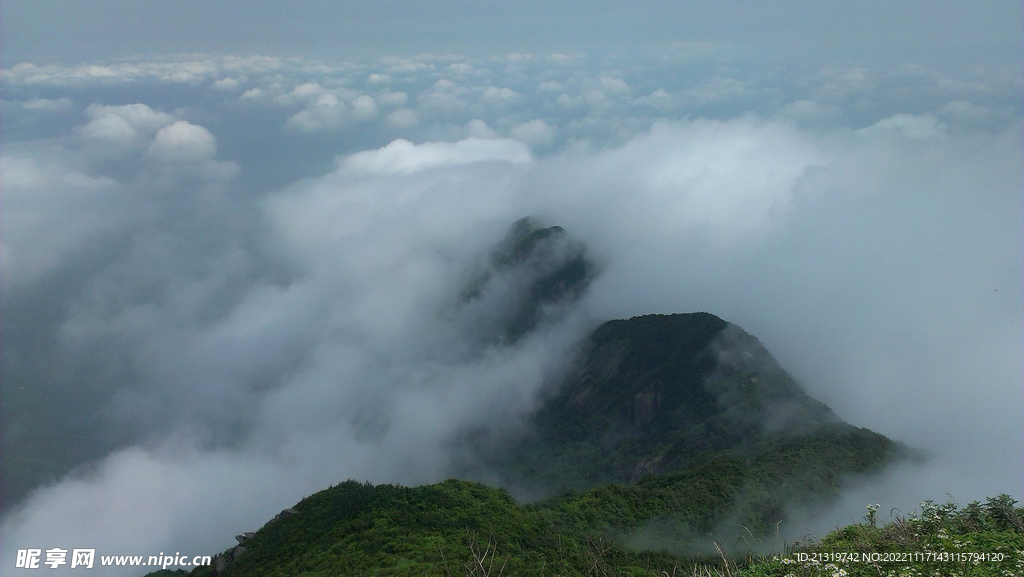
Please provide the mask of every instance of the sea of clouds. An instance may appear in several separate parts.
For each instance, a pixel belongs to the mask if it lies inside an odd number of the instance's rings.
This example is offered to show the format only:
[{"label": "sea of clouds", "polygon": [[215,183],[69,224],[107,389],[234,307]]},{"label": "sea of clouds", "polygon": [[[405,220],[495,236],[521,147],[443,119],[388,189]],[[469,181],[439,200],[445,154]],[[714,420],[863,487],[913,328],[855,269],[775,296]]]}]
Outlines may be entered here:
[{"label": "sea of clouds", "polygon": [[[818,526],[857,520],[867,502],[908,510],[925,498],[966,501],[1006,492],[1022,497],[1022,202],[1020,71],[981,67],[937,71],[914,66],[776,70],[744,65],[726,46],[674,44],[645,55],[512,54],[488,59],[439,54],[345,62],[192,55],[73,65],[20,63],[3,70],[2,287],[4,474],[22,489],[5,491],[0,539],[5,567],[19,548],[96,548],[99,554],[215,553],[306,495],[347,478],[413,484],[441,481],[459,458],[456,440],[466,431],[488,426],[513,430],[536,404],[536,394],[559,375],[579,340],[601,320],[650,313],[709,311],[748,330],[840,418],[932,452],[931,465],[864,485]],[[473,325],[501,312],[501,298],[469,311],[450,307],[477,265],[513,221],[527,214],[561,226],[586,243],[604,270],[578,308],[511,346],[473,343]]]}]

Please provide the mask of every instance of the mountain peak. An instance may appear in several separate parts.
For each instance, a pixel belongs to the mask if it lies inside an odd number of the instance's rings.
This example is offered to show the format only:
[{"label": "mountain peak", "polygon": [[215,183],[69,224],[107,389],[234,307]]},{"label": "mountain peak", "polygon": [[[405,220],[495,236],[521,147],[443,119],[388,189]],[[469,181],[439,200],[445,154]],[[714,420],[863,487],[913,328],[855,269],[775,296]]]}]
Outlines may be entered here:
[{"label": "mountain peak", "polygon": [[488,334],[483,336],[483,340],[516,341],[543,321],[557,318],[562,311],[576,302],[583,294],[597,273],[597,268],[589,256],[584,244],[572,237],[561,226],[544,226],[534,217],[525,217],[514,222],[506,234],[492,249],[485,263],[478,267],[461,293],[460,307],[476,307],[487,312],[490,317],[480,319],[479,323]]},{"label": "mountain peak", "polygon": [[[752,335],[710,313],[641,316],[603,323],[586,339],[573,369],[531,418],[528,434],[498,464],[510,475],[510,484],[543,487],[549,491],[581,488],[608,483],[630,483],[645,475],[684,470],[724,456],[744,459],[794,439],[817,435],[830,430],[847,434],[855,429],[839,420],[827,406],[811,398]],[[892,441],[868,432],[890,446]]]}]

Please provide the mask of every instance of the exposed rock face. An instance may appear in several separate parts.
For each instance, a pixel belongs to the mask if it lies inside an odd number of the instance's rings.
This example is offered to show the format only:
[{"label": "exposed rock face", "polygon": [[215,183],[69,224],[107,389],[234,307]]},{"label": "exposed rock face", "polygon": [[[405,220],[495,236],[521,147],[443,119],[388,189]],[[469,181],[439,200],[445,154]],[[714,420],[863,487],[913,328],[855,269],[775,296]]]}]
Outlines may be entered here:
[{"label": "exposed rock face", "polygon": [[273,520],[277,520],[287,516],[298,514],[300,512],[293,508],[289,508],[283,510],[274,517]]},{"label": "exposed rock face", "polygon": [[[233,561],[237,559],[247,551],[247,548],[243,545],[255,537],[256,533],[251,530],[235,536],[238,545],[214,557],[212,561],[214,574],[219,576],[225,574]],[[293,508],[289,508],[280,512],[273,518],[271,522],[277,521],[283,517],[299,514],[299,511]]]}]

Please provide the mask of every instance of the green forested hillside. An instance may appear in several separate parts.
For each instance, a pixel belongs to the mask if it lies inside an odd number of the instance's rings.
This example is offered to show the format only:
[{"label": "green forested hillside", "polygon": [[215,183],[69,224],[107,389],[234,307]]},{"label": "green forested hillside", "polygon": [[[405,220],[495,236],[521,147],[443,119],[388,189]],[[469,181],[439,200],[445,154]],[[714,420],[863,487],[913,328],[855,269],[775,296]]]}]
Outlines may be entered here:
[{"label": "green forested hillside", "polygon": [[[1005,495],[961,508],[922,502],[922,512],[878,527],[875,518],[876,508],[869,507],[864,523],[837,530],[818,541],[785,545],[784,552],[764,555],[751,552],[755,538],[736,545],[716,533],[684,532],[665,536],[705,545],[712,553],[642,549],[629,540],[629,528],[671,511],[691,527],[710,524],[744,475],[738,463],[723,463],[712,471],[695,472],[692,476],[648,480],[633,487],[610,486],[533,505],[519,505],[504,491],[457,479],[415,488],[346,482],[304,499],[294,508],[300,512],[272,521],[244,543],[244,553],[220,568],[202,566],[191,573],[194,577],[218,575],[279,577],[354,575],[496,575],[553,576],[613,575],[626,576],[697,575],[775,576],[848,575],[1021,575],[1024,568],[1024,511]],[[919,556],[904,562],[865,561],[864,555],[914,552]],[[988,553],[988,558],[950,558],[949,553]],[[857,553],[840,561],[826,555]]]}]

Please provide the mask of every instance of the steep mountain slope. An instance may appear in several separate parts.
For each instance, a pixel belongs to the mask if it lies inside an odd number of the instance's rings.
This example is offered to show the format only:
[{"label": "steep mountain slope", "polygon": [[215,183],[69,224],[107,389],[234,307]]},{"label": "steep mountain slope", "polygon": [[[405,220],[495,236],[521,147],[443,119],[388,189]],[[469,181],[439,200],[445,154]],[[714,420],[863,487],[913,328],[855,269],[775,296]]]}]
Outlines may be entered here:
[{"label": "steep mountain slope", "polygon": [[886,446],[887,440],[841,422],[829,408],[808,396],[753,336],[707,312],[675,315],[653,315],[606,322],[592,334],[579,357],[578,367],[532,417],[528,434],[507,453],[493,460],[496,467],[509,471],[508,484],[525,484],[556,491],[612,483],[630,483],[645,475],[680,470],[723,456],[745,458],[818,434],[859,435]]}]

